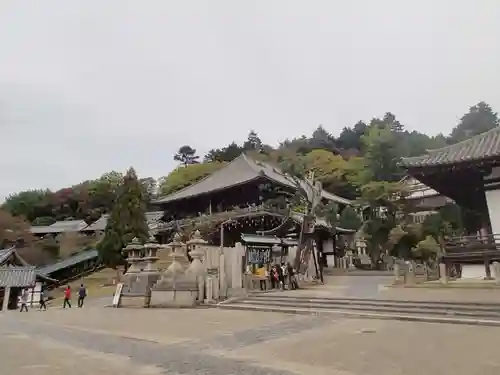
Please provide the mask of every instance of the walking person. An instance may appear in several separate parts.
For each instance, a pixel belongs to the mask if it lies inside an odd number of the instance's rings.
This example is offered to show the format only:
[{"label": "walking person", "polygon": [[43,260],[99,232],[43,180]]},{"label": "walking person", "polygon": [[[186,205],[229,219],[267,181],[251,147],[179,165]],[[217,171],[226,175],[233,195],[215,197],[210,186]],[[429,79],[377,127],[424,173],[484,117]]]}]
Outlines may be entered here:
[{"label": "walking person", "polygon": [[23,312],[24,309],[27,313],[28,311],[27,303],[28,301],[28,293],[27,289],[23,289],[21,293],[21,295],[20,299],[21,303],[20,312]]},{"label": "walking person", "polygon": [[277,269],[275,265],[273,265],[271,271],[271,281],[272,289],[275,289],[279,287],[279,279]]},{"label": "walking person", "polygon": [[47,308],[45,300],[45,293],[44,289],[41,289],[40,294],[39,307],[39,311],[41,311],[43,307],[44,311],[48,310],[47,309]]},{"label": "walking person", "polygon": [[277,265],[276,267],[276,271],[278,275],[278,288],[284,290],[284,277],[282,269],[280,265]]},{"label": "walking person", "polygon": [[71,288],[69,285],[65,288],[64,293],[64,297],[63,308],[66,308],[67,305],[70,309],[71,307]]},{"label": "walking person", "polygon": [[82,308],[84,303],[84,300],[87,295],[86,289],[83,284],[81,284],[78,293],[78,308]]},{"label": "walking person", "polygon": [[290,288],[293,290],[297,289],[298,288],[298,284],[296,278],[295,271],[292,265],[288,262],[287,264],[289,279]]}]

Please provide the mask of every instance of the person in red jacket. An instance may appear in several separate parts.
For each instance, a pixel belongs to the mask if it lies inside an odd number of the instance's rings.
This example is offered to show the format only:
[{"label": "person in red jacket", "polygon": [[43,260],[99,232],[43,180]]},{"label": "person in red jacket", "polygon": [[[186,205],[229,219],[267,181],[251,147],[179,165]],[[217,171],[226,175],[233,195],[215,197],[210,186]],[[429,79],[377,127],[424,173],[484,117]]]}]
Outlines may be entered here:
[{"label": "person in red jacket", "polygon": [[71,307],[71,287],[68,285],[64,291],[64,297],[63,308],[66,308],[66,304],[70,309]]}]

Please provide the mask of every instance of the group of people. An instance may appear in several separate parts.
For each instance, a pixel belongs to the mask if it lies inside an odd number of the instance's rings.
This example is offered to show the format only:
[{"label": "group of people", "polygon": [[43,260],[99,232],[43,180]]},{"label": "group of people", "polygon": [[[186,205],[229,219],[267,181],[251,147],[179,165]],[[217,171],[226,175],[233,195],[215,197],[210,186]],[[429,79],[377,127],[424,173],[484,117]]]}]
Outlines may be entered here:
[{"label": "group of people", "polygon": [[285,264],[284,262],[280,264],[274,264],[268,269],[265,265],[260,265],[257,270],[257,274],[260,278],[260,290],[267,290],[267,281],[269,281],[272,289],[298,289],[298,283],[296,270],[293,267],[289,262]]},{"label": "group of people", "polygon": [[[29,293],[28,289],[22,289],[20,297],[20,312],[28,311],[28,307]],[[77,307],[82,308],[84,304],[84,301],[87,295],[87,291],[84,285],[82,283],[78,290]],[[71,308],[72,289],[68,284],[64,290],[63,308],[67,307]],[[40,292],[39,303],[39,310],[47,310],[47,306],[46,304],[47,300],[47,296],[45,291],[43,288]]]}]

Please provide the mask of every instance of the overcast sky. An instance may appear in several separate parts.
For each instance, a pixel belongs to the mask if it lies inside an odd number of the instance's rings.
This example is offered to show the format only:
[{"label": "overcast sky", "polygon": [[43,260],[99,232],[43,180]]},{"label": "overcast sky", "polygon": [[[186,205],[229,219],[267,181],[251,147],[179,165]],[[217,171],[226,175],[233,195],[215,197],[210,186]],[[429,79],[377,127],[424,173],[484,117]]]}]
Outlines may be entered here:
[{"label": "overcast sky", "polygon": [[0,201],[11,192],[32,188],[62,188],[113,170],[123,171],[132,164],[140,175],[157,177],[167,174],[175,165],[172,156],[181,144],[190,144],[202,154],[212,147],[220,147],[231,141],[242,142],[250,129],[256,130],[264,142],[274,144],[286,137],[310,134],[320,123],[336,136],[343,127],[392,111],[407,128],[430,133],[449,132],[469,106],[483,99],[500,112],[500,0],[428,0],[412,1],[390,0],[247,0],[137,0],[133,1],[119,0],[2,0],[0,14],[0,123],[2,147],[0,161]]}]

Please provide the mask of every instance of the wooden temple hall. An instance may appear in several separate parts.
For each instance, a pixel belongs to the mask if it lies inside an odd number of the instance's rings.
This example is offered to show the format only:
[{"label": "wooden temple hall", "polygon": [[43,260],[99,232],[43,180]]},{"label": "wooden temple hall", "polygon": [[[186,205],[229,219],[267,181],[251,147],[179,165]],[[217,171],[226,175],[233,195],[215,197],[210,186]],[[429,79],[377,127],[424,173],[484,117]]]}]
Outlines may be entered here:
[{"label": "wooden temple hall", "polygon": [[490,264],[495,261],[500,261],[500,128],[496,128],[459,143],[435,150],[429,150],[425,155],[403,159],[402,166],[406,169],[408,174],[445,196],[450,198],[462,207],[463,216],[466,233],[465,237],[449,239],[443,257],[444,262],[448,264],[460,264],[462,278],[474,277],[472,278],[490,277]]},{"label": "wooden temple hall", "polygon": [[[242,242],[242,235],[258,235],[261,240],[265,242],[262,236],[269,236],[273,238],[292,239],[298,240],[303,215],[289,211],[285,197],[294,194],[297,188],[295,181],[274,166],[254,160],[246,154],[242,154],[224,167],[198,182],[172,194],[152,202],[156,209],[163,211],[164,215],[161,222],[156,226],[155,231],[160,242],[165,243],[171,239],[173,233],[183,228],[197,226],[211,228],[205,236],[211,244],[232,247],[238,242]],[[317,237],[323,239],[325,244],[322,248],[326,255],[333,255],[335,234],[343,230],[332,228],[323,220],[316,220]],[[341,209],[352,203],[348,200],[323,190],[320,194],[324,202],[334,201]]]}]

